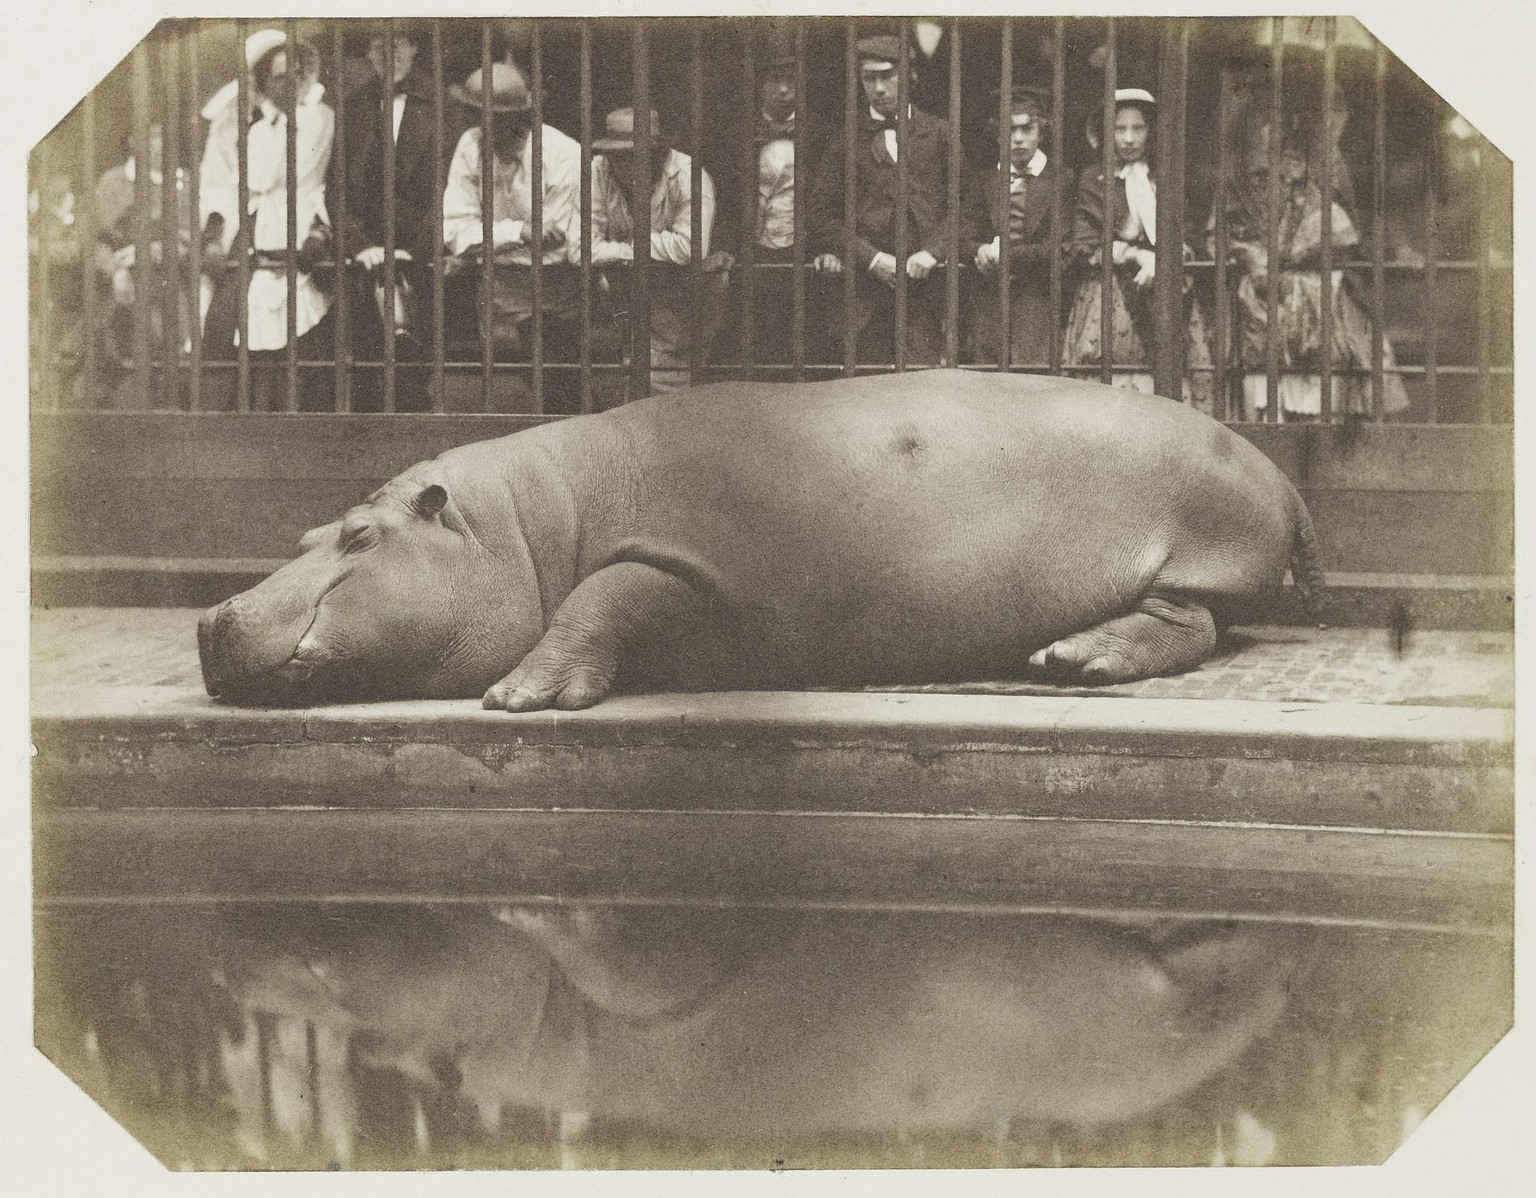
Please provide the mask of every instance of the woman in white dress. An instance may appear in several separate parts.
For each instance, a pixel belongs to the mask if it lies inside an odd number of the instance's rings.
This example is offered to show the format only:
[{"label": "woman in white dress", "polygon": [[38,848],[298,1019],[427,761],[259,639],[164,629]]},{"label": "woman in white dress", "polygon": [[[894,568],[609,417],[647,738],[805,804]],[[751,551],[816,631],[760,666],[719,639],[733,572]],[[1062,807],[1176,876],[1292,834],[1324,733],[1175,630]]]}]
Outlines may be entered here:
[{"label": "woman in white dress", "polygon": [[[203,109],[210,126],[200,172],[200,216],[203,226],[205,271],[210,281],[204,326],[204,357],[209,361],[232,360],[243,338],[260,368],[252,371],[252,408],[286,407],[283,370],[288,334],[287,110],[291,96],[295,117],[296,276],[293,297],[296,343],[301,361],[332,358],[329,280],[317,277],[313,267],[329,255],[331,222],[326,206],[325,181],[335,133],[335,118],[318,81],[318,54],[301,39],[290,48],[283,33],[268,29],[252,34],[245,47],[251,70],[251,113],[240,113],[236,84],[227,84]],[[303,411],[329,407],[331,367],[301,370],[298,405]],[[249,120],[246,155],[249,207],[241,220],[238,197],[238,131],[241,118]],[[236,255],[252,255],[244,330],[238,316]]]}]

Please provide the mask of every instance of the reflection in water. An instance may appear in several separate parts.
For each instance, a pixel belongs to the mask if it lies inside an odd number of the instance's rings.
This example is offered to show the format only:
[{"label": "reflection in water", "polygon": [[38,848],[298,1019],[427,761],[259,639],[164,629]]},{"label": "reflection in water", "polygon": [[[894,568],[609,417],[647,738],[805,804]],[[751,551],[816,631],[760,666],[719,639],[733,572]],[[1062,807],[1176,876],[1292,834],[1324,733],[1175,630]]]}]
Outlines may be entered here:
[{"label": "reflection in water", "polygon": [[167,1162],[190,1167],[739,1167],[1342,1162],[1381,1159],[1509,1022],[1508,945],[1498,941],[1229,924],[1117,924],[1069,918],[580,907],[292,907],[233,910],[55,910],[38,917],[38,1043]]}]

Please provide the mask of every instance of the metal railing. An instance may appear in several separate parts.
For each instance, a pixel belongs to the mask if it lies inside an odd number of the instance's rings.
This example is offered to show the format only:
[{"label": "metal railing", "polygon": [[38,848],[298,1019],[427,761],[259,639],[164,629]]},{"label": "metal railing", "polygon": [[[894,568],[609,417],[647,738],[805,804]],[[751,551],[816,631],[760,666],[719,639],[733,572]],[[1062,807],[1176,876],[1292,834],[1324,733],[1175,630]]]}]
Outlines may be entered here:
[{"label": "metal railing", "polygon": [[[1205,393],[1221,419],[1294,419],[1281,392],[1300,376],[1316,380],[1316,419],[1512,420],[1508,162],[1377,44],[1350,43],[1350,83],[1341,86],[1338,21],[1319,17],[1300,42],[1283,19],[948,19],[935,25],[947,43],[928,59],[899,59],[894,208],[908,212],[919,189],[942,177],[944,258],[922,288],[899,268],[891,291],[891,355],[873,360],[858,347],[859,263],[828,276],[813,265],[831,234],[807,200],[824,170],[840,167],[841,226],[858,226],[865,183],[858,40],[874,32],[907,35],[912,24],[873,20],[759,21],[542,20],[514,47],[493,20],[430,20],[414,35],[430,81],[430,158],[437,186],[432,253],[411,275],[431,293],[419,330],[428,353],[407,358],[395,322],[383,318],[377,352],[359,353],[361,267],[346,253],[305,254],[295,188],[286,188],[286,249],[238,247],[225,263],[209,262],[198,195],[207,128],[199,103],[221,78],[214,61],[236,61],[236,111],[253,111],[252,66],[240,52],[252,21],[165,21],[129,56],[125,143],[139,169],[127,221],[96,211],[97,180],[124,90],[103,83],[34,156],[32,353],[37,407],[151,410],[551,410],[552,379],[580,380],[564,410],[587,412],[648,393],[658,366],[647,349],[668,296],[689,316],[682,371],[696,383],[721,378],[801,379],[914,368],[913,323],[937,317],[944,365],[1113,379],[1125,369],[1150,373],[1159,394]],[[531,253],[528,268],[451,257],[440,233],[454,115],[445,92],[457,69],[515,60],[529,81],[535,130],[557,115],[581,143],[580,250],[556,266]],[[691,193],[689,266],[652,262],[641,212],[631,267],[592,262],[594,126],[598,100],[678,113]],[[1117,300],[1129,277],[1112,261],[1118,228],[1103,218],[1088,268],[1067,251],[1082,204],[1070,167],[1116,186],[1116,89],[1132,84],[1156,87],[1151,160],[1158,195],[1147,360],[1115,361]],[[1003,251],[991,279],[975,268],[972,188],[990,197],[1007,239],[1010,90],[1023,81],[1048,92],[1046,152],[1055,165],[1048,250],[1038,283],[1049,293],[1048,353],[1023,361],[1010,343],[1022,279]],[[794,251],[789,261],[763,261],[754,239],[758,59],[766,36],[788,45],[796,89]],[[288,20],[268,25],[321,51],[336,130],[333,159],[362,127],[348,38],[359,31],[383,34],[383,72],[393,74],[397,21]],[[1232,205],[1246,164],[1230,133],[1243,78],[1249,116],[1267,109],[1266,207],[1261,234],[1269,275],[1233,259]],[[1286,132],[1320,113],[1326,130],[1341,92],[1355,100],[1354,161],[1369,166],[1364,212],[1338,203],[1344,158],[1332,139],[1297,177]],[[407,215],[397,206],[398,153],[389,104],[377,109],[384,256],[375,281],[388,313],[406,284],[395,254]],[[498,273],[527,269],[533,334],[523,354],[504,353],[491,334]],[[259,355],[249,346],[251,277],[268,270],[287,286],[283,350]],[[1471,163],[1470,238],[1456,257],[1440,256],[1447,222],[1445,130],[1461,128],[1458,186]],[[294,297],[303,271],[331,294],[329,355],[300,339]],[[552,359],[546,344],[551,271],[574,277],[576,350]],[[1100,354],[1086,359],[1064,340],[1069,303],[1096,272]],[[1321,195],[1316,253],[1290,261],[1285,213],[1310,187]],[[202,292],[232,289],[239,335],[217,353],[204,336]],[[129,230],[131,303],[107,286],[98,247],[112,227]],[[945,113],[942,166],[913,165],[914,113],[927,106]],[[44,194],[49,157],[71,159],[74,223],[55,228]],[[1297,364],[1287,327],[1315,285],[1317,360]],[[531,242],[546,228],[544,145],[531,137]],[[330,169],[324,202],[334,229],[360,204],[343,169]],[[249,120],[234,121],[239,212],[251,213]],[[299,96],[283,101],[286,179],[297,177]],[[967,341],[989,288],[994,353],[978,357]],[[913,222],[894,220],[887,248],[901,265],[916,248]],[[1415,205],[1424,218],[1414,253],[1387,243]],[[1068,119],[1097,107],[1097,150],[1086,154]],[[767,361],[761,333],[770,321],[789,327],[789,354]],[[481,171],[482,244],[493,242],[493,171]],[[698,196],[720,175],[721,220],[707,230]],[[635,121],[635,155],[647,160],[654,134],[645,119]],[[487,100],[474,116],[487,146],[499,116]],[[1191,307],[1209,314],[1210,345],[1197,345]],[[1348,402],[1343,390],[1368,381],[1368,401]],[[777,271],[789,276],[788,293],[764,290]],[[378,400],[360,402],[357,381],[373,381]],[[1465,306],[1447,301],[1447,287],[1470,288]],[[1262,328],[1262,357],[1243,346]],[[478,377],[478,398],[453,380]],[[1365,352],[1339,352],[1352,335]]]}]

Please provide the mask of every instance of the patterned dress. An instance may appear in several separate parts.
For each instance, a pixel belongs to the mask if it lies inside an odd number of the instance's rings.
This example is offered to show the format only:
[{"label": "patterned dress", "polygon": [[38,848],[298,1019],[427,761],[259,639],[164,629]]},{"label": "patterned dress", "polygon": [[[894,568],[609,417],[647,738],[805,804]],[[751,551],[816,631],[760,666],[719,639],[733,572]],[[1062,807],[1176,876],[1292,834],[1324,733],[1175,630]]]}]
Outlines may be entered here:
[{"label": "patterned dress", "polygon": [[[1155,230],[1131,211],[1123,169],[1111,178],[1109,219],[1113,222],[1116,263],[1112,275],[1111,344],[1112,384],[1146,393],[1154,392],[1151,372],[1154,319],[1154,287],[1134,285],[1138,265],[1133,256],[1136,249],[1153,249]],[[1099,264],[1106,213],[1104,177],[1101,169],[1089,167],[1080,178],[1071,242],[1068,246],[1069,265],[1077,280],[1063,338],[1064,362],[1070,365],[1100,364],[1103,360],[1101,341],[1102,278]],[[1183,305],[1186,333],[1183,399],[1206,411],[1210,411],[1212,387],[1210,344],[1205,319],[1191,291],[1186,286]]]},{"label": "patterned dress", "polygon": [[[1373,322],[1353,293],[1345,271],[1334,268],[1325,279],[1319,267],[1322,238],[1322,196],[1300,156],[1287,151],[1280,160],[1282,192],[1279,225],[1280,271],[1268,270],[1267,251],[1269,232],[1267,178],[1232,187],[1237,199],[1227,212],[1233,246],[1241,246],[1235,315],[1238,360],[1245,373],[1243,384],[1246,407],[1261,411],[1267,408],[1266,348],[1268,337],[1268,296],[1271,286],[1277,290],[1277,329],[1281,374],[1278,389],[1283,414],[1298,416],[1316,416],[1321,410],[1322,314],[1326,303],[1333,312],[1331,363],[1334,373],[1332,403],[1335,411],[1364,414],[1370,411]],[[1384,340],[1382,405],[1387,413],[1401,412],[1409,404],[1390,343]],[[1331,206],[1331,243],[1339,260],[1362,240],[1346,208],[1335,199]]]}]

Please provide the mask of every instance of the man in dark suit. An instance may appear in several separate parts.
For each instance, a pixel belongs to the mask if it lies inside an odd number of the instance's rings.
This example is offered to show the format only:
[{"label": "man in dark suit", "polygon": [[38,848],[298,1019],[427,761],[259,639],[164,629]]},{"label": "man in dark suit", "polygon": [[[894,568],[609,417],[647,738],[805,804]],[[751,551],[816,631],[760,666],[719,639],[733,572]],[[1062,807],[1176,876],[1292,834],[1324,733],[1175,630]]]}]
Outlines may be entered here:
[{"label": "man in dark suit", "polygon": [[[1050,263],[1055,247],[1053,209],[1058,169],[1040,146],[1047,125],[1045,96],[1033,88],[1017,85],[1011,90],[1008,158],[995,169],[974,174],[966,200],[967,245],[974,248],[974,262],[981,276],[972,290],[968,324],[968,349],[974,360],[994,362],[998,357],[1001,309],[997,277],[1000,259],[1006,252],[1009,290],[1009,361],[1015,365],[1047,365],[1052,331],[1058,317],[1050,302]],[[1006,203],[1002,197],[1000,176],[1005,170],[1009,181]]]},{"label": "man in dark suit", "polygon": [[[854,271],[858,277],[850,312],[843,313],[841,280],[828,297],[829,329],[836,338],[831,356],[839,358],[843,328],[853,325],[859,362],[892,362],[895,355],[895,290],[898,271],[908,278],[905,347],[907,361],[916,364],[938,363],[942,349],[942,287],[931,274],[947,253],[949,124],[909,105],[903,141],[898,142],[898,58],[909,52],[900,37],[877,35],[857,42],[861,86],[867,103],[855,157],[852,183],[855,199],[854,225],[844,225],[845,143],[841,133],[825,149],[813,174],[808,213],[816,270],[825,276]],[[907,163],[906,213],[897,211],[899,157]],[[905,221],[907,258],[897,262],[898,221]]]},{"label": "man in dark suit", "polygon": [[[431,353],[430,303],[432,253],[442,228],[437,205],[443,188],[434,163],[434,112],[431,76],[417,61],[428,38],[424,23],[397,19],[393,31],[393,63],[389,63],[384,28],[376,25],[366,41],[366,56],[372,73],[346,97],[344,120],[338,122],[327,200],[336,229],[336,253],[352,264],[349,315],[353,353],[360,359],[383,360],[386,318],[394,323],[396,360],[406,363],[423,363]],[[387,228],[384,181],[387,127],[392,131],[394,146],[394,228],[396,292],[393,305],[384,293]],[[428,406],[426,369],[418,365],[397,374],[396,406],[402,410],[423,410]],[[380,410],[383,391],[382,370],[360,370],[355,375],[353,406],[361,410]],[[444,131],[444,167],[454,144],[456,128]]]}]

